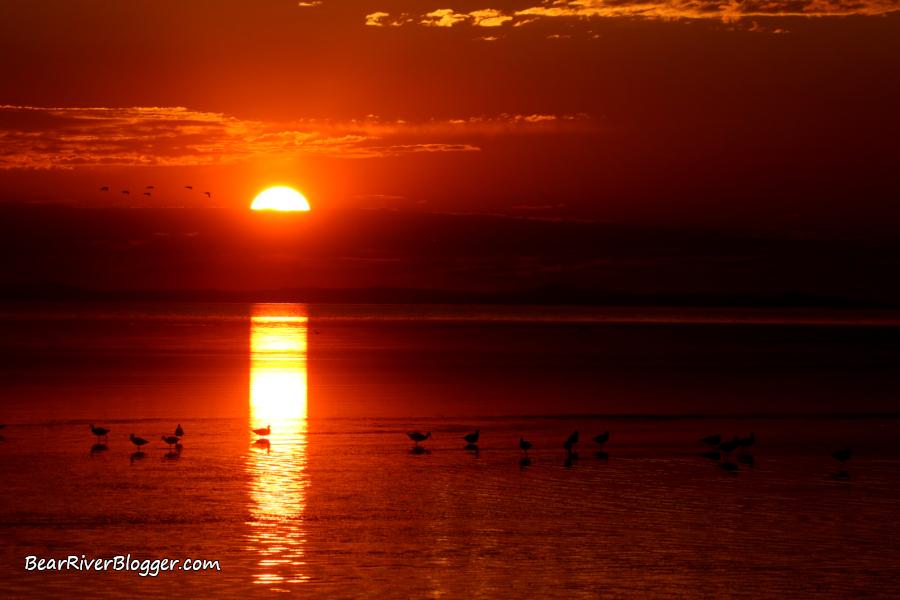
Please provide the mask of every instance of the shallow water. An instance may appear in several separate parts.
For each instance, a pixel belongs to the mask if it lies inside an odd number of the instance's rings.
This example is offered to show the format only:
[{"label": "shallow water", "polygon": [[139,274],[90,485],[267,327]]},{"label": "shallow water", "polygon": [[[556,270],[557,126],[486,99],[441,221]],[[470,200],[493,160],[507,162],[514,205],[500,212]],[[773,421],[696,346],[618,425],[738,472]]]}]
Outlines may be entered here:
[{"label": "shallow water", "polygon": [[[900,560],[900,377],[899,321],[893,313],[466,307],[361,307],[285,305],[0,304],[0,456],[3,596],[29,597],[269,596],[286,590],[322,598],[516,597],[567,598],[895,597]],[[25,571],[25,557],[55,558],[84,554],[88,559],[130,554],[134,559],[218,559],[221,570],[160,572],[155,578],[124,571]],[[733,470],[703,455],[706,435],[747,437],[754,432],[753,464],[732,455]],[[854,450],[842,473],[829,454],[848,445]],[[177,449],[160,440],[180,423],[186,432]],[[578,428],[577,458],[568,459],[561,443]],[[433,434],[417,451],[405,432],[415,430]],[[480,429],[479,450],[466,450],[463,434]],[[103,445],[88,429],[91,423],[111,430]],[[590,438],[609,429],[604,456]],[[132,433],[149,441],[139,455],[128,437]],[[269,426],[268,445],[249,430]],[[534,444],[527,457],[517,445],[522,436]]]}]

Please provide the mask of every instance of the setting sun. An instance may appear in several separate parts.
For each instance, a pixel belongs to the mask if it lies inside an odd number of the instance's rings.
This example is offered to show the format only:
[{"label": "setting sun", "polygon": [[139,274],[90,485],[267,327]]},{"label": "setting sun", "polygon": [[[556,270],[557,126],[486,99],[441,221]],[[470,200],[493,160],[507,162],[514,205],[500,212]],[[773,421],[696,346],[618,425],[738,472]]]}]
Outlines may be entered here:
[{"label": "setting sun", "polygon": [[271,209],[285,211],[306,211],[310,210],[310,206],[304,197],[296,191],[286,187],[276,187],[267,190],[258,195],[251,206],[253,210]]}]

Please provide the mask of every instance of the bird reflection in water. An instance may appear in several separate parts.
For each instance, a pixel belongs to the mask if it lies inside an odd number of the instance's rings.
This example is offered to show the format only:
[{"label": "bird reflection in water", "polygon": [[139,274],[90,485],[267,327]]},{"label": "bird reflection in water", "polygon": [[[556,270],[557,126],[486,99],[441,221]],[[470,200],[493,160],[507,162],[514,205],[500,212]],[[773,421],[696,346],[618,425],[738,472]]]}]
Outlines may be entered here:
[{"label": "bird reflection in water", "polygon": [[830,454],[833,458],[839,461],[839,472],[837,476],[840,478],[848,478],[851,476],[843,470],[843,462],[849,460],[851,457],[851,449],[852,448],[848,447],[843,450],[838,451]]},{"label": "bird reflection in water", "polygon": [[[257,304],[252,307],[250,344],[251,358],[250,385],[250,420],[247,431],[271,437],[252,441],[246,457],[246,465],[251,481],[248,529],[248,549],[260,557],[255,575],[255,582],[275,591],[289,591],[294,585],[309,579],[305,573],[305,533],[302,516],[306,506],[307,469],[307,318],[304,305],[288,304]],[[253,431],[264,426],[263,433]]]},{"label": "bird reflection in water", "polygon": [[476,445],[480,437],[480,430],[476,430],[475,432],[462,436],[462,439],[467,442],[467,445],[463,448],[468,451],[474,451],[476,458],[479,456],[479,447]]},{"label": "bird reflection in water", "polygon": [[100,453],[108,449],[106,443],[97,443],[92,446],[90,452],[92,455]]}]

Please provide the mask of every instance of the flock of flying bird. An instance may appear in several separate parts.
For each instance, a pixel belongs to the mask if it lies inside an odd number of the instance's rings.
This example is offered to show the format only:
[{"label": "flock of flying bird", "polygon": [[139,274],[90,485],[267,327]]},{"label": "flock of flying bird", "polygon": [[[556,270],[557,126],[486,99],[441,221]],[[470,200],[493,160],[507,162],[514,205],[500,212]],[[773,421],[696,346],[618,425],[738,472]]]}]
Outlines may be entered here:
[{"label": "flock of flying bird", "polygon": [[[755,443],[755,433],[751,433],[750,437],[742,439],[735,435],[732,441],[722,442],[722,437],[718,434],[700,439],[702,443],[707,444],[711,450],[705,455],[718,461],[720,457],[719,452],[724,454],[725,461],[724,465],[732,465],[728,461],[730,453],[741,447],[741,454],[752,461],[752,457],[744,454],[745,450]],[[568,438],[563,445],[569,459],[577,456],[574,452],[575,445],[579,442],[579,433],[577,429]],[[184,434],[181,424],[178,424],[174,436],[162,436],[161,439],[171,447],[179,443]],[[851,458],[851,447],[831,453],[832,457],[839,461],[839,469],[843,474],[843,462]],[[467,449],[477,449],[476,444],[480,438],[480,429],[461,437],[468,444]],[[423,434],[416,431],[406,434],[414,441],[417,449],[422,442],[432,437],[430,432]],[[93,434],[98,437],[98,444],[101,437],[107,438],[110,430],[90,424],[90,428]],[[600,452],[603,453],[603,446],[609,439],[611,433],[607,430],[604,434],[597,435],[591,439],[600,445]],[[271,425],[266,427],[252,430],[263,441],[265,437],[271,434]],[[141,447],[149,442],[143,438],[135,437],[132,432],[130,439],[141,452]],[[532,444],[520,436],[519,447],[526,453],[532,448]],[[5,425],[0,425],[0,429],[4,429]]]},{"label": "flock of flying bird", "polygon": [[[101,191],[105,192],[109,191],[109,187],[105,186],[99,189]],[[129,190],[124,190],[120,192],[127,195],[131,195]],[[145,189],[148,190],[153,190],[155,186],[146,186]],[[151,196],[151,192],[147,192],[145,191],[142,195]],[[185,186],[185,189],[193,190],[193,186]],[[211,192],[202,192],[211,198]]]}]

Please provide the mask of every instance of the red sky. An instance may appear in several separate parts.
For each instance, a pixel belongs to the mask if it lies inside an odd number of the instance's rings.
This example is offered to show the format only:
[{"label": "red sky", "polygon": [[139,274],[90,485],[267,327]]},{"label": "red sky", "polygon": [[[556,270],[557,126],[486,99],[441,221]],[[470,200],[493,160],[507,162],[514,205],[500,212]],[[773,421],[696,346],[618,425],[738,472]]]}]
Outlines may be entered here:
[{"label": "red sky", "polygon": [[[310,2],[279,0],[166,1],[4,1],[0,8],[0,202],[49,203],[81,208],[166,208],[173,228],[188,217],[177,207],[221,207],[242,213],[258,192],[280,184],[303,192],[315,211],[343,216],[325,221],[365,228],[375,208],[430,214],[485,214],[501,220],[545,219],[540,236],[558,237],[565,221],[648,227],[639,231],[703,230],[769,239],[865,239],[872,254],[851,253],[848,262],[879,263],[881,239],[898,231],[898,141],[900,134],[900,2],[885,0],[774,1],[770,2],[353,0]],[[213,287],[396,283],[398,274],[335,277],[318,274],[281,273],[262,281],[207,276]],[[557,260],[538,237],[525,244],[504,224],[511,254]],[[485,287],[486,282],[419,276],[428,269],[407,271],[405,279],[432,287]],[[5,270],[8,281],[61,279],[43,260],[22,272]],[[560,282],[603,288],[606,278],[579,275]],[[574,265],[599,260],[595,250],[568,250]],[[514,269],[504,271],[508,287],[525,284]],[[24,247],[7,244],[7,255],[33,256]],[[653,244],[638,236],[626,242],[637,251]],[[805,269],[828,271],[810,252]],[[337,254],[356,252],[351,236],[334,231],[349,244]],[[329,231],[316,231],[315,239],[328,246]],[[781,289],[772,280],[753,289]],[[64,219],[61,212],[49,211],[45,220]],[[47,237],[34,223],[34,239]],[[296,247],[298,261],[312,255]],[[728,289],[725,279],[709,284]],[[704,256],[718,258],[712,245]]]}]

